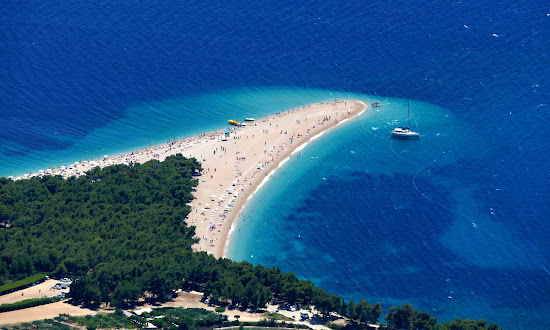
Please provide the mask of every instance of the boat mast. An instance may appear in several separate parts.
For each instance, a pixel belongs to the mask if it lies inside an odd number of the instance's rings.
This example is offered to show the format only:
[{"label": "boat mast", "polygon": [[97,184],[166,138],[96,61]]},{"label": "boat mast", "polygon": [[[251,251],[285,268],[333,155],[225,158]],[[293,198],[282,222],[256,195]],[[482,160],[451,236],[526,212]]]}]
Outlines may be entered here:
[{"label": "boat mast", "polygon": [[410,129],[410,102],[408,99],[408,124],[407,129]]}]

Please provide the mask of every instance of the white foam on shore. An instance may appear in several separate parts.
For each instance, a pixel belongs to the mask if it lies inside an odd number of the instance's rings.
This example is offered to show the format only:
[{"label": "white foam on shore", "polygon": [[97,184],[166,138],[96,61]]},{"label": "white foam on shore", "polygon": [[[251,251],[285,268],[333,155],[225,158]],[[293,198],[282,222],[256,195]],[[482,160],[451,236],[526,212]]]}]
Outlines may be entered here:
[{"label": "white foam on shore", "polygon": [[[360,113],[355,116],[346,119],[339,122],[335,126],[323,131],[316,135],[310,138],[310,140],[297,147],[295,150],[293,150],[289,156],[281,161],[275,169],[268,173],[256,188],[247,198],[245,202],[237,214],[240,215],[247,205],[250,199],[271,179],[278,169],[282,167],[284,164],[290,160],[294,154],[302,150],[312,141],[317,139],[332,129],[350,120],[358,117],[366,111],[367,107],[363,102],[357,102],[364,106],[364,109]],[[229,244],[231,236],[235,229],[239,219],[237,215],[232,222],[232,223],[226,239],[224,248],[222,258],[226,257]]]},{"label": "white foam on shore", "polygon": [[[241,213],[247,205],[249,201],[274,175],[277,171],[279,169],[286,163],[290,160],[295,153],[300,151],[304,149],[309,143],[311,141],[317,138],[329,130],[326,130],[313,137],[307,142],[304,143],[291,152],[291,154],[280,162],[277,167],[270,172],[263,179],[258,185],[255,189],[247,198],[245,202],[237,214]],[[233,222],[227,236],[223,253],[222,257],[226,257],[230,239],[232,234],[235,229],[238,222],[238,215]]]},{"label": "white foam on shore", "polygon": [[[322,132],[317,135],[311,138],[310,141],[306,142],[299,146],[294,150],[292,152],[290,156],[291,156],[300,151],[304,149],[309,142],[314,139],[323,134],[325,132]],[[287,161],[289,157],[288,158],[283,161]]]},{"label": "white foam on shore", "polygon": [[[228,246],[230,241],[230,238],[236,228],[237,218],[232,224],[229,231],[226,239],[224,248],[222,258],[226,258]],[[243,207],[244,209],[244,206]]]},{"label": "white foam on shore", "polygon": [[[225,242],[222,258],[226,257],[229,244],[231,236],[235,229],[239,220],[238,215],[240,215],[244,209],[247,205],[249,200],[271,179],[278,169],[282,167],[292,156],[294,152],[291,155],[281,161],[278,166],[266,175],[260,183],[256,188],[247,198],[245,202],[237,213],[237,215],[234,220],[233,220]],[[298,147],[295,151],[300,148],[300,150],[308,143],[304,143],[304,144]]]}]

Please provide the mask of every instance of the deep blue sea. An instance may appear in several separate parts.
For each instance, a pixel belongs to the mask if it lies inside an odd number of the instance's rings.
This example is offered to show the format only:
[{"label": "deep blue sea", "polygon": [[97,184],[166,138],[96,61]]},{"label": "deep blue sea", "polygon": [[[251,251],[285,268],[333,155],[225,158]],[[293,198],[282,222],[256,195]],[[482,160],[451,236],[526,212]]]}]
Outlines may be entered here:
[{"label": "deep blue sea", "polygon": [[[288,270],[346,298],[380,301],[385,308],[408,302],[445,322],[457,317],[489,320],[509,329],[550,329],[550,128],[550,5],[544,0],[410,1],[200,1],[6,1],[2,3],[0,34],[0,176],[11,176],[138,148],[223,127],[229,117],[262,116],[301,105],[347,97],[383,105],[320,137],[283,166],[246,206],[229,247],[229,257]],[[417,142],[389,139],[391,128],[405,123],[408,98],[410,103],[421,137]]]}]

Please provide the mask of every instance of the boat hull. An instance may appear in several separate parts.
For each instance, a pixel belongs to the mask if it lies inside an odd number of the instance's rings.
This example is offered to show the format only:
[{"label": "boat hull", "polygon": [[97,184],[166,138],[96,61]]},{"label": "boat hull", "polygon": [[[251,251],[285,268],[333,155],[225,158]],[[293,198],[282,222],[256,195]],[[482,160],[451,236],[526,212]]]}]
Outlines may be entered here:
[{"label": "boat hull", "polygon": [[394,138],[411,139],[417,139],[419,138],[419,134],[396,134],[392,133],[391,136]]},{"label": "boat hull", "polygon": [[391,133],[391,136],[397,138],[419,138],[419,133],[411,131],[411,130],[406,127],[404,128],[398,128],[394,129]]}]

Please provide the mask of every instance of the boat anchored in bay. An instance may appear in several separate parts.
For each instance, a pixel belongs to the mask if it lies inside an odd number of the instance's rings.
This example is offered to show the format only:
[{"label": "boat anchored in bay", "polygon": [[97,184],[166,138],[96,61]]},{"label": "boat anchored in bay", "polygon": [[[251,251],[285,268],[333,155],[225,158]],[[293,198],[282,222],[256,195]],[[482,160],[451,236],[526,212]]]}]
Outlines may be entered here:
[{"label": "boat anchored in bay", "polygon": [[392,137],[401,138],[419,138],[420,133],[410,130],[410,104],[408,100],[408,117],[407,122],[408,120],[408,126],[406,127],[398,127],[392,130],[391,135]]}]

